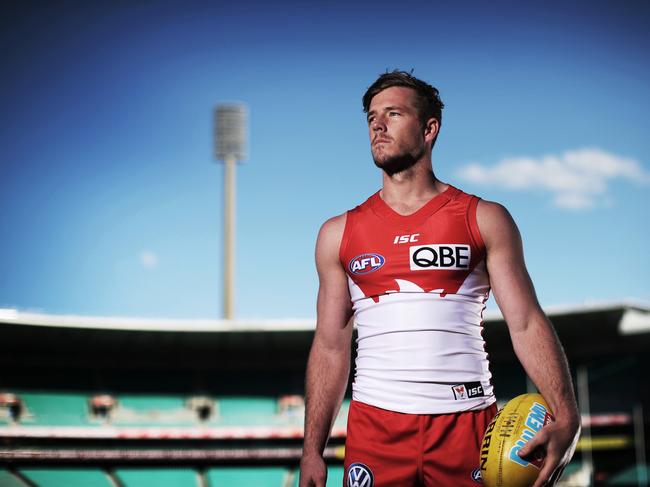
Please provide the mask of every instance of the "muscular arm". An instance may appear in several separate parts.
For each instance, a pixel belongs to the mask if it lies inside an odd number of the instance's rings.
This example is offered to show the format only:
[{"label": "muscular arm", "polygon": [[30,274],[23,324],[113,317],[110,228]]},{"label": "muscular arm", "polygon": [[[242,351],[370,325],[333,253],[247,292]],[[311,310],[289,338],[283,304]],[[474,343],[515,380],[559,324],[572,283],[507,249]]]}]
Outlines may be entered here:
[{"label": "muscular arm", "polygon": [[316,247],[316,262],[319,279],[319,288],[317,304],[317,325],[308,361],[306,379],[306,404],[305,433],[301,471],[300,487],[325,486],[326,471],[322,456],[333,422],[339,409],[347,384],[350,367],[350,350],[352,330],[351,305],[347,282],[347,277],[338,257],[339,249],[345,223],[345,214],[327,221],[320,230]]},{"label": "muscular arm", "polygon": [[478,206],[477,219],[487,250],[487,267],[494,296],[508,326],[515,353],[528,375],[549,404],[557,422],[544,428],[519,453],[526,458],[537,448],[544,450],[546,457],[544,466],[534,487],[538,487],[550,479],[555,481],[572,456],[580,429],[580,421],[566,357],[555,332],[551,324],[542,311],[535,294],[534,288],[525,266],[521,238],[515,223],[505,208],[495,203],[481,201]]}]

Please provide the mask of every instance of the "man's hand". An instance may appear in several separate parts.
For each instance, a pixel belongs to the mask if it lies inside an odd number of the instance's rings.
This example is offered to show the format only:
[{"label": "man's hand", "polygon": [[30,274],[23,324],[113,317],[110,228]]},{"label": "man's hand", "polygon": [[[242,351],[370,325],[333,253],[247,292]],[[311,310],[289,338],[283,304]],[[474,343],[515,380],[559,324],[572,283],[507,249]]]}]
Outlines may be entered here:
[{"label": "man's hand", "polygon": [[526,372],[557,417],[556,422],[545,425],[518,453],[525,459],[534,459],[538,454],[546,458],[534,487],[554,484],[573,455],[580,431],[580,421],[567,360],[554,328],[543,312],[537,300],[532,282],[525,266],[521,237],[514,221],[506,209],[495,203],[480,201],[477,208],[477,221],[487,250],[487,267],[492,290],[508,326],[514,350]]},{"label": "man's hand", "polygon": [[327,469],[322,456],[333,424],[341,404],[347,386],[350,370],[351,346],[353,323],[351,319],[352,307],[348,286],[346,273],[339,259],[339,249],[347,218],[345,214],[328,220],[321,228],[316,245],[316,264],[319,277],[319,289],[317,303],[317,323],[313,341],[309,356],[306,375],[305,420],[303,455],[301,462],[300,487],[326,487]]},{"label": "man's hand", "polygon": [[311,455],[303,455],[300,465],[300,472],[299,487],[326,487],[327,473],[326,465],[323,459],[320,455],[315,454]]},{"label": "man's hand", "polygon": [[562,422],[558,421],[547,424],[530,440],[518,452],[519,456],[529,461],[540,455],[544,457],[543,466],[536,481],[532,487],[552,486],[558,481],[575,450],[580,433],[579,420],[575,420]]}]

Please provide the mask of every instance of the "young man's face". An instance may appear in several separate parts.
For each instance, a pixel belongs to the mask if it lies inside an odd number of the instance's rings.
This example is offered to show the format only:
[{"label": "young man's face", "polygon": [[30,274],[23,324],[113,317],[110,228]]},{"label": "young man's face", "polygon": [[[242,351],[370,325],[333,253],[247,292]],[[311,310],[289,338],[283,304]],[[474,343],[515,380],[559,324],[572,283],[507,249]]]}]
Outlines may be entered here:
[{"label": "young man's face", "polygon": [[372,98],[368,112],[368,124],[372,155],[376,165],[390,175],[398,173],[410,167],[421,158],[428,149],[425,142],[425,128],[419,118],[418,110],[415,105],[416,93],[411,88],[403,87],[390,87],[380,92]]}]

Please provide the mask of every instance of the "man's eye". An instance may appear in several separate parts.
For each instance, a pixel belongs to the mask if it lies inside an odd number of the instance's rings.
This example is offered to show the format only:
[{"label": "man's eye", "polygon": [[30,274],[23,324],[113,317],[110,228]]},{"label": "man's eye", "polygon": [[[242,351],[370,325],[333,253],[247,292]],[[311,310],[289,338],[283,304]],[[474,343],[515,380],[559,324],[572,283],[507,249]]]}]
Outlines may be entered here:
[{"label": "man's eye", "polygon": [[370,124],[374,121],[374,117],[369,117],[367,120],[368,124]]},{"label": "man's eye", "polygon": [[399,112],[389,112],[390,117],[391,116],[395,116],[399,115]]}]

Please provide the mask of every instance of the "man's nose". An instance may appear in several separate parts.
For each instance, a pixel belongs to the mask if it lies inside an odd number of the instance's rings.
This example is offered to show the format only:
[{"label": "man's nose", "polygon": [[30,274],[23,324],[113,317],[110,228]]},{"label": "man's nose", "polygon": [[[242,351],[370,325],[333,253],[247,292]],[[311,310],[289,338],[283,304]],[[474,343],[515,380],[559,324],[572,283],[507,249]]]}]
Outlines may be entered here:
[{"label": "man's nose", "polygon": [[386,130],[386,127],[384,121],[382,117],[377,117],[372,121],[371,126],[371,128],[373,132],[384,131]]}]

